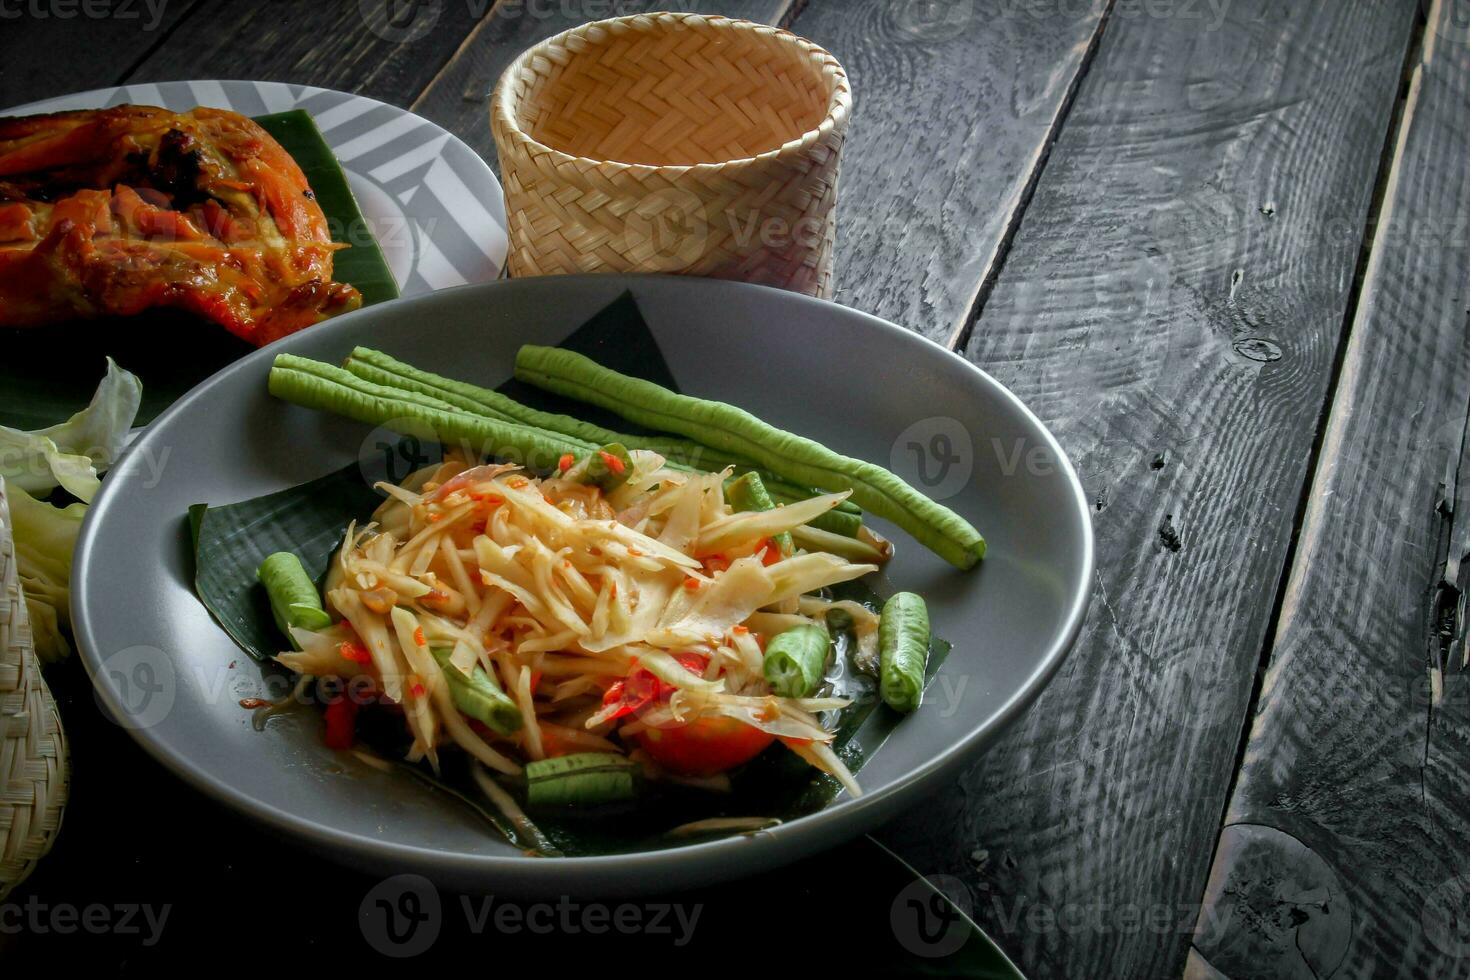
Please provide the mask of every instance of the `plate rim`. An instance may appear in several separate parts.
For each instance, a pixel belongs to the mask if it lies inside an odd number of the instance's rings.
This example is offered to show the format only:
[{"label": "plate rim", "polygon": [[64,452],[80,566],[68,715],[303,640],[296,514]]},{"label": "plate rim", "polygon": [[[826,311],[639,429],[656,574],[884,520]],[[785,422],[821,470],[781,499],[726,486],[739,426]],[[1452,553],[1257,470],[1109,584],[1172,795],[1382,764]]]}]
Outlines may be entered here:
[{"label": "plate rim", "polygon": [[[696,288],[731,288],[772,292],[802,307],[835,307],[867,329],[888,335],[900,344],[940,353],[962,365],[1035,427],[1054,456],[1069,488],[1082,531],[1080,572],[1059,631],[1030,675],[989,721],[916,768],[907,777],[855,799],[844,794],[823,809],[750,836],[735,836],[661,849],[547,859],[515,854],[465,854],[354,833],[281,811],[206,772],[187,755],[151,736],[152,729],[121,726],[149,755],[206,796],[291,837],[295,842],[320,845],[333,860],[360,859],[375,865],[409,868],[442,882],[512,882],[531,892],[578,885],[585,889],[616,885],[622,893],[637,894],[639,875],[644,893],[746,876],[855,837],[927,795],[944,775],[975,759],[980,750],[1008,729],[1049,683],[1078,640],[1090,606],[1095,565],[1095,537],[1088,500],[1073,463],[1053,433],[1019,397],[977,365],[936,342],[885,319],[840,304],[767,286],[679,275],[584,275],[494,280],[430,292],[355,311],[310,329],[350,334],[359,319],[391,305],[426,302],[462,291],[492,291],[550,278],[569,285],[575,281],[620,282],[635,293],[639,281],[677,280]],[[75,640],[98,701],[111,713],[118,715],[120,702],[95,651],[103,648],[88,609],[90,571],[106,511],[125,483],[105,479],[80,531],[73,563],[70,604]],[[185,413],[226,378],[290,348],[293,334],[227,364],[181,397],[154,421],[167,421]],[[128,451],[145,445],[162,427],[151,424]]]}]

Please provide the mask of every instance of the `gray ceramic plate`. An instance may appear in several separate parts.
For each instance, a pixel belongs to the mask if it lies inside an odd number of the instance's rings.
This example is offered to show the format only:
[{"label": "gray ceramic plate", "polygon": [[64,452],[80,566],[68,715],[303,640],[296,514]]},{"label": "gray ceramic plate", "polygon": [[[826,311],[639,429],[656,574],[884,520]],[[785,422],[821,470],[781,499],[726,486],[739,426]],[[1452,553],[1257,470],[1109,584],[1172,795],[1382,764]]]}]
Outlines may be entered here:
[{"label": "gray ceramic plate", "polygon": [[[207,793],[319,851],[354,865],[381,871],[418,871],[450,886],[546,893],[668,890],[756,872],[828,846],[874,826],[952,778],[1030,702],[1057,667],[1078,633],[1090,593],[1093,547],[1088,508],[1076,475],[1052,436],[1012,394],[964,360],[896,326],[840,306],[763,287],[674,277],[564,277],[496,282],[439,292],[367,309],[295,335],[231,365],[184,397],[154,423],[107,478],[86,522],[76,554],[72,601],[76,636],[103,704],[158,760]],[[890,527],[899,548],[877,588],[915,590],[928,598],[935,630],[955,644],[918,713],[906,719],[858,776],[866,794],[759,834],[653,852],[593,858],[532,859],[515,852],[466,810],[399,774],[383,774],[322,746],[314,712],[289,713],[257,732],[239,700],[280,694],[271,677],[237,649],[193,595],[184,516],[191,503],[230,503],[305,482],[373,454],[383,432],[279,402],[265,390],[271,358],[283,350],[337,362],[357,343],[380,348],[432,370],[493,386],[507,378],[521,343],[554,344],[630,287],[683,390],[732,402],[849,454],[888,464],[972,520],[990,540],[989,558],[975,572],[959,573]]]}]

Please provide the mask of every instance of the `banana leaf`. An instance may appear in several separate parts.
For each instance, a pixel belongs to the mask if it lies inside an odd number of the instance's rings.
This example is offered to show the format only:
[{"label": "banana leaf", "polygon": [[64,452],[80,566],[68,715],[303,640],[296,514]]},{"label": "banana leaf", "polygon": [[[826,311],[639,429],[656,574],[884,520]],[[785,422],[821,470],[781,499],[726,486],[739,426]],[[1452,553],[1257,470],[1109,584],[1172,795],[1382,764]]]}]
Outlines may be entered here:
[{"label": "banana leaf", "polygon": [[[0,330],[0,423],[28,431],[61,422],[87,402],[109,356],[144,380],[144,394],[136,424],[145,425],[196,384],[255,348],[221,328],[173,310],[155,310],[133,317],[115,317],[55,324],[40,328]],[[365,305],[396,298],[397,288],[337,162],[308,114],[298,110],[257,119],[303,167],[336,239],[353,245],[334,256],[335,277],[362,290]]]},{"label": "banana leaf", "polygon": [[[378,477],[397,480],[439,458],[437,448],[410,439],[390,448],[373,464],[380,472],[365,476],[358,463],[306,484],[263,497],[225,505],[195,505],[189,516],[195,544],[196,592],[212,614],[248,654],[264,663],[287,644],[275,629],[263,588],[256,583],[255,568],[272,552],[289,549],[320,582],[350,520],[365,521],[382,498],[370,485]],[[586,813],[537,818],[537,823],[560,852],[573,855],[602,854],[670,846],[676,843],[649,832],[712,817],[757,815],[789,819],[824,808],[840,793],[836,779],[818,772],[779,745],[733,775],[734,793],[724,796],[675,788],[659,788],[653,796],[629,807],[601,807]],[[592,357],[611,368],[679,390],[632,297],[625,294],[565,339],[561,345]],[[853,667],[851,637],[838,634],[837,652],[826,678],[836,694],[854,701],[837,719],[836,748],[851,770],[857,773],[903,718],[879,703],[876,680]],[[540,409],[591,417],[585,406],[509,380],[499,390]],[[395,719],[371,740],[388,757],[401,758],[406,747],[404,726]],[[833,596],[862,602],[877,612],[882,602],[863,582],[835,586]],[[451,796],[472,784],[452,756],[443,760],[443,779]],[[932,639],[927,672],[931,680],[951,648],[947,641]]]}]

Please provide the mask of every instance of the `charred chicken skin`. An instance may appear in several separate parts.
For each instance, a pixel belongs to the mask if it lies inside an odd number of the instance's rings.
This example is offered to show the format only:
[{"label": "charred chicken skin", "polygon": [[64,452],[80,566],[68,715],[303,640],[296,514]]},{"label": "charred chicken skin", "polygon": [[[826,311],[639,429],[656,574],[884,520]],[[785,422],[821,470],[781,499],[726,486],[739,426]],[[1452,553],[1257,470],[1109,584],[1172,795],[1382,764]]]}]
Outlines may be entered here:
[{"label": "charred chicken skin", "polygon": [[160,307],[181,308],[217,324],[259,346],[362,304],[357,289],[332,280],[334,245],[323,213],[296,162],[255,122],[234,112],[203,108],[180,114],[152,107],[127,105],[99,110],[0,119],[0,327],[34,327],[78,317],[134,314]]}]

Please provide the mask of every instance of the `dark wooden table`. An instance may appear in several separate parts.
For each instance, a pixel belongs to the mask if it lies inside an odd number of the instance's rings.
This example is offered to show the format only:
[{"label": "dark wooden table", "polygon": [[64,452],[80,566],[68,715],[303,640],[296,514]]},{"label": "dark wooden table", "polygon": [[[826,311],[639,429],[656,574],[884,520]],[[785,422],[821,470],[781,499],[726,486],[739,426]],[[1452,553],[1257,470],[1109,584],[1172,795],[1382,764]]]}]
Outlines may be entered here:
[{"label": "dark wooden table", "polygon": [[[839,205],[837,301],[894,320],[955,349],[1015,390],[1060,436],[1094,501],[1099,553],[1093,612],[1079,645],[1037,705],[957,783],[878,835],[920,870],[943,878],[1032,978],[1470,976],[1470,676],[1463,671],[1462,559],[1470,549],[1470,331],[1470,2],[1451,0],[724,0],[672,5],[783,24],[831,49],[846,66],[857,94]],[[410,107],[449,128],[494,162],[486,105],[498,73],[524,47],[582,21],[656,6],[625,0],[430,0],[416,2],[0,2],[0,105],[124,82],[203,77],[272,79],[341,88]],[[177,921],[158,945],[79,934],[41,949],[59,953],[93,944],[117,961],[148,968],[172,940],[259,970],[354,955],[364,945],[354,917],[370,881],[293,851],[182,789],[97,716],[75,663],[58,678],[75,753],[75,794],[58,849],[15,901],[170,902]],[[619,968],[666,968],[668,948],[606,954]],[[742,968],[775,967],[753,926]],[[760,917],[727,901],[716,913]]]}]

